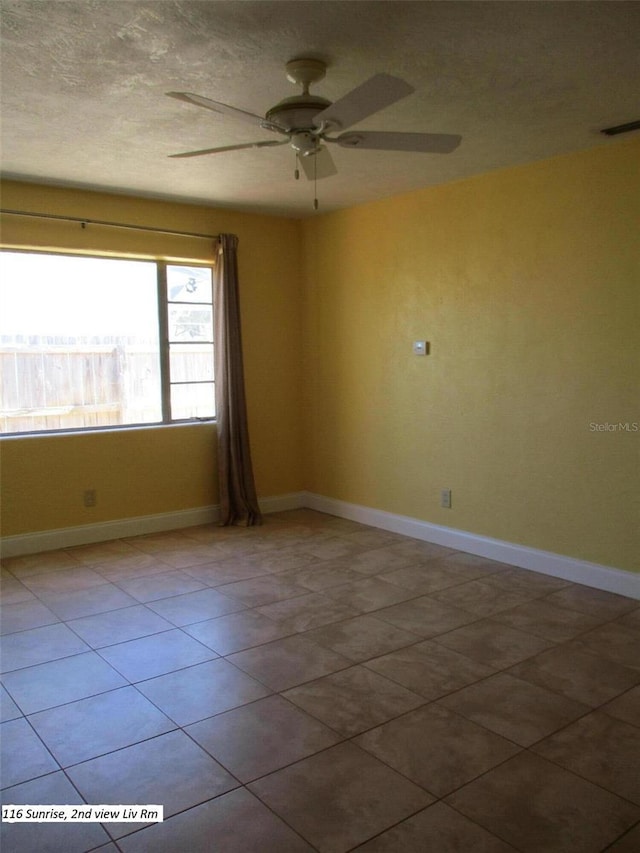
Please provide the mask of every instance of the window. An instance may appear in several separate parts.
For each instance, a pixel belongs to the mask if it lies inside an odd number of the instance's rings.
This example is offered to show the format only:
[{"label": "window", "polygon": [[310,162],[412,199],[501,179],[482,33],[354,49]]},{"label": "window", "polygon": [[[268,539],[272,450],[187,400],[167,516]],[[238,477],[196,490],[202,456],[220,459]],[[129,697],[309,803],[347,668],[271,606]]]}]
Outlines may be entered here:
[{"label": "window", "polygon": [[153,261],[6,251],[1,254],[0,303],[0,431],[4,434],[173,422],[215,418],[213,335],[213,291],[211,266]]}]

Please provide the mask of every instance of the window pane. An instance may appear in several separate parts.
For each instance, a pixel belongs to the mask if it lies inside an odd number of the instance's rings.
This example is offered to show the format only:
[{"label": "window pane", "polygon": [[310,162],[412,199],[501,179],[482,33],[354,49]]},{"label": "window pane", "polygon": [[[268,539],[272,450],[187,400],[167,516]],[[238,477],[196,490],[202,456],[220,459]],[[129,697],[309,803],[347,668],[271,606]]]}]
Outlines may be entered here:
[{"label": "window pane", "polygon": [[206,418],[215,418],[215,407],[214,384],[212,382],[200,384],[184,384],[171,386],[171,413],[173,419]]},{"label": "window pane", "polygon": [[162,421],[156,265],[151,262],[12,252],[3,252],[0,257],[1,270],[0,285],[0,427],[3,432],[20,432]]},{"label": "window pane", "polygon": [[212,276],[210,268],[171,265],[167,265],[167,274],[168,300],[172,302],[191,302],[212,303]]},{"label": "window pane", "polygon": [[192,306],[169,304],[169,340],[173,342],[190,341],[200,341],[213,342],[213,319],[212,306],[202,305]]},{"label": "window pane", "polygon": [[213,349],[211,344],[195,344],[170,344],[170,369],[172,382],[205,381],[214,381]]}]

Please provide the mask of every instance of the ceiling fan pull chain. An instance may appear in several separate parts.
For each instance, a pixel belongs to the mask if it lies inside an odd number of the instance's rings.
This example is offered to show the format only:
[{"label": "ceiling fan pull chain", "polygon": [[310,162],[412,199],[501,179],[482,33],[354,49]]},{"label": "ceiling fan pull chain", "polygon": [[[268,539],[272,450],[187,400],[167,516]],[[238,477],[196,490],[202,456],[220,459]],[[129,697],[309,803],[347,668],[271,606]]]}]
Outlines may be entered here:
[{"label": "ceiling fan pull chain", "polygon": [[317,187],[317,152],[314,156],[314,197],[313,208],[316,212],[318,210]]},{"label": "ceiling fan pull chain", "polygon": [[300,175],[299,168],[299,156],[297,150],[295,153],[295,167],[294,176],[296,180],[299,180]]}]

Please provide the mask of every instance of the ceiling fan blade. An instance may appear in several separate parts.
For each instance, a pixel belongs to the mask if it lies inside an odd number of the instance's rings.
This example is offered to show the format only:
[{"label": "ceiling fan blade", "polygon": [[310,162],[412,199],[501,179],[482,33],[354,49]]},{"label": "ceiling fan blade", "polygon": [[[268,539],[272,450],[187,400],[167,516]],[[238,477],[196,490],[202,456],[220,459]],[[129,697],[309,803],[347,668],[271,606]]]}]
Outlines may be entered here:
[{"label": "ceiling fan blade", "polygon": [[256,114],[219,102],[210,99],[196,94],[185,92],[167,92],[166,95],[216,112],[246,121],[268,129],[284,132],[284,129],[272,122],[266,122],[264,118]]},{"label": "ceiling fan blade", "polygon": [[299,157],[299,161],[301,165],[306,177],[310,180],[326,178],[337,174],[337,169],[330,153],[326,147],[322,147],[314,154]]},{"label": "ceiling fan blade", "polygon": [[452,134],[439,134],[388,132],[363,131],[359,132],[344,133],[330,141],[336,142],[340,147],[418,152],[429,153],[449,153],[456,149],[461,141],[461,136]]},{"label": "ceiling fan blade", "polygon": [[403,98],[415,91],[413,87],[402,79],[387,74],[382,73],[375,75],[315,116],[313,120],[316,126],[321,126],[323,121],[340,129],[345,129]]},{"label": "ceiling fan blade", "polygon": [[271,147],[287,144],[290,140],[286,139],[285,140],[269,141],[263,141],[212,148],[193,151],[169,155],[172,158],[187,158],[216,153],[254,148]]}]

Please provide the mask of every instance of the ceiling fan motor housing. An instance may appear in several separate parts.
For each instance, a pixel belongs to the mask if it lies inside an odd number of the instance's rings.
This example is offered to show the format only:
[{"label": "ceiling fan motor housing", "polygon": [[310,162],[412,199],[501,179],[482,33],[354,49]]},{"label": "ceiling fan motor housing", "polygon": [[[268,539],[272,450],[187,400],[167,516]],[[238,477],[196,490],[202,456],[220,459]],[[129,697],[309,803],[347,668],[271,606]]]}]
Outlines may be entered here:
[{"label": "ceiling fan motor housing", "polygon": [[313,122],[314,117],[331,105],[330,101],[321,97],[308,94],[293,96],[283,100],[267,111],[265,118],[267,122],[271,122],[281,127],[288,132],[318,130]]}]

